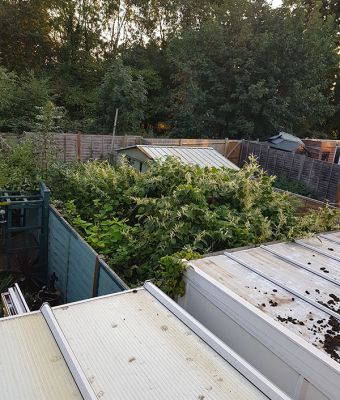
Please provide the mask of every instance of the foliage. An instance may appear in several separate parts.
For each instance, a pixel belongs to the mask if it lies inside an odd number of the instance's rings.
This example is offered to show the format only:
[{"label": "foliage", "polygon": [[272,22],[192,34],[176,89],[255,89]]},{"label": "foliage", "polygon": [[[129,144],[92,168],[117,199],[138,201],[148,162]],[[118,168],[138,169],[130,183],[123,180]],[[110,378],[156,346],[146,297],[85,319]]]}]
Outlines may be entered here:
[{"label": "foliage", "polygon": [[277,177],[274,184],[277,188],[304,196],[309,197],[311,196],[312,192],[306,185],[301,182],[297,181],[290,180],[282,176],[283,177]]},{"label": "foliage", "polygon": [[37,189],[40,179],[36,157],[33,156],[35,147],[32,140],[28,139],[21,143],[22,144],[11,143],[11,151],[0,150],[0,188],[15,191],[32,192]]},{"label": "foliage", "polygon": [[20,133],[26,130],[30,130],[34,129],[36,111],[36,107],[41,107],[49,100],[50,96],[49,79],[37,78],[32,72],[19,76],[0,67],[0,91],[1,95],[0,106],[0,130],[4,131],[9,130]]},{"label": "foliage", "polygon": [[10,142],[10,150],[0,148],[0,188],[28,192],[34,192],[38,187],[39,182],[43,180],[47,181],[50,171],[53,171],[52,165],[57,162],[57,153],[54,144],[53,131],[57,130],[63,118],[63,111],[60,107],[56,107],[52,102],[48,101],[44,106],[36,109],[36,122],[34,126],[36,130],[33,134],[28,137],[22,138],[18,144],[14,141]]},{"label": "foliage", "polygon": [[36,116],[35,132],[34,135],[33,140],[37,150],[35,156],[40,170],[41,180],[47,180],[49,168],[52,163],[56,162],[57,158],[57,153],[56,151],[53,137],[55,132],[59,130],[64,116],[62,107],[56,107],[50,100],[42,107],[37,107],[38,114]]},{"label": "foliage", "polygon": [[216,20],[208,20],[198,29],[186,30],[180,39],[173,40],[169,47],[169,57],[176,72],[174,76],[175,85],[172,89],[172,124],[174,128],[174,134],[182,135],[183,130],[192,135],[205,135],[209,132],[215,136],[223,137],[228,136],[265,138],[272,133],[284,128],[302,135],[313,135],[334,112],[336,108],[332,103],[333,93],[328,89],[333,85],[337,56],[334,51],[336,44],[336,37],[334,29],[334,20],[330,18],[323,20],[317,9],[307,16],[302,9],[291,10],[285,7],[272,11],[270,7],[262,2],[245,3],[232,6],[228,3],[218,8]]},{"label": "foliage", "polygon": [[264,0],[170,0],[98,0],[88,1],[66,0],[28,0],[24,1],[0,0],[0,91],[0,129],[15,132],[32,129],[36,106],[42,107],[50,99],[67,110],[69,130],[83,130],[87,132],[111,131],[116,106],[120,108],[119,132],[136,133],[141,125],[148,131],[163,133],[159,126],[169,126],[172,135],[254,138],[267,136],[280,129],[306,136],[329,136],[339,133],[340,114],[339,55],[339,8],[335,0],[284,0],[282,6],[274,9]]},{"label": "foliage", "polygon": [[184,165],[175,159],[168,158],[164,163],[152,163],[146,173],[140,174],[125,163],[114,168],[106,163],[89,162],[62,169],[51,175],[48,183],[55,198],[69,220],[98,252],[104,255],[110,266],[130,284],[135,285],[153,277],[170,295],[181,294],[183,287],[180,283],[184,265],[180,259],[198,254],[246,245],[259,244],[267,241],[291,239],[334,227],[336,223],[336,211],[328,209],[301,217],[296,215],[294,207],[287,194],[275,191],[273,187],[274,179],[263,172],[253,160],[239,171],[211,169],[203,169],[190,165]]},{"label": "foliage", "polygon": [[140,123],[144,116],[144,109],[146,101],[146,91],[143,79],[140,75],[134,73],[130,67],[125,67],[121,60],[117,60],[109,69],[105,75],[99,91],[98,110],[99,115],[102,116],[102,124],[105,131],[110,131],[114,124],[115,109],[119,108],[119,117],[118,130],[120,134],[136,131],[138,132]]},{"label": "foliage", "polygon": [[185,285],[183,279],[183,275],[187,267],[185,260],[188,261],[192,259],[197,259],[201,257],[200,254],[191,250],[186,250],[181,252],[176,253],[171,256],[166,256],[161,258],[159,262],[159,266],[158,275],[156,281],[157,286],[166,293],[172,298],[176,298],[185,294]]}]

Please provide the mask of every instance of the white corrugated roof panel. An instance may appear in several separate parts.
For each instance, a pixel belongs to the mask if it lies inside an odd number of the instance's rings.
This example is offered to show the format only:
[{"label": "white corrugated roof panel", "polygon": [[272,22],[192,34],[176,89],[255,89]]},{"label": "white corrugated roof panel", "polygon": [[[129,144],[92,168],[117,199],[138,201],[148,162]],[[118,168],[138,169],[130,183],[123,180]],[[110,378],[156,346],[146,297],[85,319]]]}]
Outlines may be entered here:
[{"label": "white corrugated roof panel", "polygon": [[0,340],[1,344],[0,357],[0,400],[61,400],[82,399],[77,387],[43,317],[39,312],[16,317],[12,317],[0,320]]},{"label": "white corrugated roof panel", "polygon": [[186,295],[178,301],[184,308],[281,389],[294,398],[304,400],[337,399],[340,389],[340,234],[336,232],[305,239],[290,243],[276,243],[253,248],[226,251],[223,255],[210,256],[189,262],[190,267],[186,272]]},{"label": "white corrugated roof panel", "polygon": [[[239,168],[216,150],[210,147],[199,147],[177,146],[167,146],[145,145],[138,145],[136,146],[132,146],[137,148],[147,155],[150,159],[157,160],[164,160],[168,157],[171,156],[179,158],[184,163],[197,165],[201,167],[229,168],[230,169],[239,170]],[[119,149],[118,152],[124,152],[125,149]]]},{"label": "white corrugated roof panel", "polygon": [[226,287],[232,290],[261,311],[279,322],[287,328],[339,362],[340,362],[340,349],[336,346],[332,350],[330,344],[330,334],[335,344],[340,338],[340,331],[334,328],[334,318],[340,324],[340,262],[335,259],[340,256],[340,246],[321,237],[315,237],[297,241],[297,243],[281,243],[237,251],[222,256],[208,257],[191,263]]},{"label": "white corrugated roof panel", "polygon": [[81,367],[98,397],[126,399],[172,399],[262,399],[266,398],[257,388],[238,372],[149,293],[145,289],[141,289],[87,301],[54,308],[53,313]]}]

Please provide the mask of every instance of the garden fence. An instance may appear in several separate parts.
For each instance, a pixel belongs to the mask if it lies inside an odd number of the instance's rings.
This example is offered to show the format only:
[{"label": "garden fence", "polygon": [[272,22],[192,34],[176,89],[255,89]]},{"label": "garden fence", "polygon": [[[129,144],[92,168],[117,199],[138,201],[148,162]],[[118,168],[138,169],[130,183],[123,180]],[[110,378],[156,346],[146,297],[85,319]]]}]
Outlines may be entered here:
[{"label": "garden fence", "polygon": [[55,208],[50,207],[49,220],[48,275],[51,276],[54,272],[58,279],[55,286],[60,290],[64,302],[72,302],[103,295],[119,292],[128,288],[127,286],[118,276],[63,218]]},{"label": "garden fence", "polygon": [[339,206],[340,200],[340,165],[333,164],[308,157],[307,156],[283,151],[270,148],[268,144],[264,143],[248,141],[243,141],[242,146],[239,163],[241,167],[250,155],[255,155],[262,168],[272,175],[285,178],[289,180],[301,182],[312,191],[314,198],[323,201],[329,201],[331,204]]}]

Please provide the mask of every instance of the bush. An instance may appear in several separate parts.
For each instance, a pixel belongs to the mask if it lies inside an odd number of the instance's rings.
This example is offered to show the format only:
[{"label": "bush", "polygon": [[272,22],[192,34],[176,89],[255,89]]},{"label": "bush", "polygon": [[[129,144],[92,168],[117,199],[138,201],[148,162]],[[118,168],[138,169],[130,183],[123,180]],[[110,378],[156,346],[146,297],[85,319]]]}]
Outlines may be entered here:
[{"label": "bush", "polygon": [[[181,278],[184,268],[182,259],[210,252],[246,245],[254,245],[273,240],[288,240],[336,228],[338,212],[328,208],[302,216],[296,215],[295,204],[286,193],[276,191],[273,186],[275,178],[269,176],[252,160],[239,171],[224,169],[203,169],[193,165],[184,165],[174,158],[168,158],[164,163],[151,163],[147,172],[141,174],[126,163],[113,167],[108,163],[94,161],[69,165],[55,163],[48,166],[47,183],[52,192],[53,199],[69,221],[98,253],[102,254],[113,269],[131,285],[138,285],[147,279],[155,278],[164,291],[174,296],[183,292]],[[0,166],[5,172],[1,174],[3,187],[30,190],[37,186],[41,172],[32,154],[32,142],[29,141],[15,148],[5,158],[0,160]]]},{"label": "bush", "polygon": [[291,192],[300,195],[308,197],[311,197],[312,193],[312,190],[302,183],[303,182],[289,180],[285,177],[277,177],[277,178],[274,184],[276,188],[283,190]]},{"label": "bush", "polygon": [[290,239],[329,229],[336,225],[336,213],[328,208],[302,217],[296,215],[294,206],[287,194],[274,191],[273,178],[264,173],[253,160],[239,171],[211,169],[203,169],[190,165],[184,165],[175,159],[169,159],[165,162],[150,164],[148,171],[142,174],[125,164],[113,168],[107,163],[89,162],[58,170],[59,178],[50,184],[54,196],[64,202],[62,206],[69,220],[98,252],[104,255],[112,268],[133,286],[147,279],[154,278],[163,280],[163,289],[172,294],[182,290],[179,281],[183,268],[178,252],[195,252],[199,254],[228,248],[261,243],[265,241]]}]

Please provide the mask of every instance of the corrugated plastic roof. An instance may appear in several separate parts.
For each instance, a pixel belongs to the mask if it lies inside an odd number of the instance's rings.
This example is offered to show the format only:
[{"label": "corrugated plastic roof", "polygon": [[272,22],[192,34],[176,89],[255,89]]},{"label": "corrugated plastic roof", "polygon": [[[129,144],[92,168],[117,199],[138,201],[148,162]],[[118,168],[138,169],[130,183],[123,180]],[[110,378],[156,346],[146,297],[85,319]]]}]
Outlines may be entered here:
[{"label": "corrugated plastic roof", "polygon": [[229,289],[266,314],[335,360],[340,362],[340,235],[336,232],[302,240],[298,240],[294,243],[279,243],[243,250],[237,250],[217,256],[213,256],[190,262],[194,266],[214,279],[220,284]]},{"label": "corrugated plastic roof", "polygon": [[[210,147],[197,147],[175,146],[165,146],[143,145],[132,146],[146,154],[148,158],[155,160],[163,160],[170,156],[177,157],[184,163],[197,165],[201,167],[212,167],[221,168],[223,167],[231,169],[238,170],[238,167],[214,149]],[[124,152],[125,149],[120,149],[119,152]]]},{"label": "corrugated plastic roof", "polygon": [[123,399],[172,399],[262,399],[266,397],[180,321],[151,295],[143,289],[94,300],[54,308],[53,313],[97,396]]},{"label": "corrugated plastic roof", "polygon": [[0,320],[0,340],[1,344],[0,357],[0,400],[40,400],[83,399],[54,339],[43,317],[39,312],[16,317],[12,317]]},{"label": "corrugated plastic roof", "polygon": [[0,396],[2,400],[89,399],[104,398],[111,399],[186,400],[191,399],[222,400],[263,399],[286,400],[287,396],[232,351],[151,283],[146,283],[144,288],[128,291],[51,308],[47,305],[42,306],[41,311],[0,320],[0,334],[2,348],[0,354]]}]

